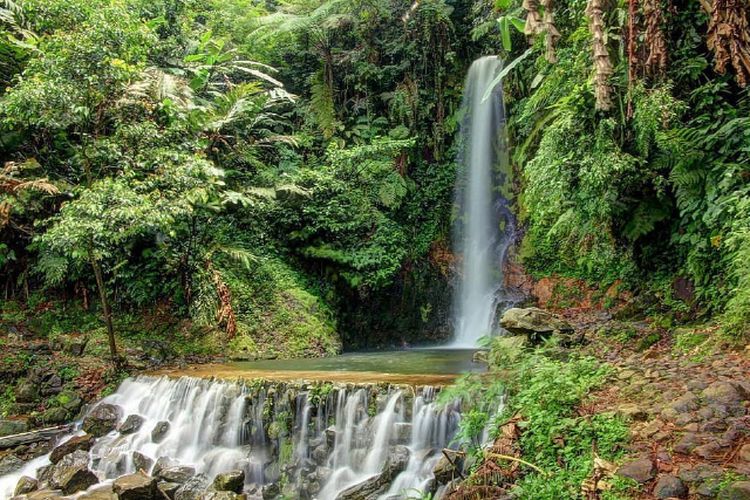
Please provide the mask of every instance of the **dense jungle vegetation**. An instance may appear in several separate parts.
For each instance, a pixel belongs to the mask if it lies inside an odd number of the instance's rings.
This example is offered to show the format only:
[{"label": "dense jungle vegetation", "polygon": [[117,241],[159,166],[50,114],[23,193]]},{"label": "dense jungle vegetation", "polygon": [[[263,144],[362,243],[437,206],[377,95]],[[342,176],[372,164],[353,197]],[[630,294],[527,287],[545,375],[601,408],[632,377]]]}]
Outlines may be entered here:
[{"label": "dense jungle vegetation", "polygon": [[663,312],[673,321],[716,318],[727,336],[743,337],[750,318],[750,93],[750,42],[747,1],[467,0],[291,0],[277,3],[245,0],[1,0],[0,5],[0,266],[2,270],[3,322],[49,335],[73,330],[109,338],[112,355],[117,343],[164,336],[185,352],[214,353],[226,346],[237,356],[317,356],[352,348],[442,339],[450,336],[451,226],[459,106],[465,70],[478,55],[497,54],[507,62],[503,80],[515,172],[516,207],[522,225],[514,258],[534,278],[555,275],[579,278],[595,288],[630,291],[638,308]]}]

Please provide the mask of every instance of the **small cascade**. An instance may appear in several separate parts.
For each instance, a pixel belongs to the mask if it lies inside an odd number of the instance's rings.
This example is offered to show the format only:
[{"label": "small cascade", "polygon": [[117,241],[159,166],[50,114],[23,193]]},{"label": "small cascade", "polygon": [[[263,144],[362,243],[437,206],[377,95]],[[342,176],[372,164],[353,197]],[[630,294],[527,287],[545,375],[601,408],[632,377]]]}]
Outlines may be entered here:
[{"label": "small cascade", "polygon": [[462,106],[463,117],[460,127],[458,169],[456,181],[456,218],[454,222],[454,249],[459,258],[459,281],[454,300],[454,325],[455,333],[452,348],[475,348],[480,337],[495,334],[498,328],[496,314],[499,304],[507,300],[502,294],[504,257],[514,232],[514,218],[509,206],[509,181],[511,170],[508,154],[508,145],[504,105],[501,85],[497,85],[486,100],[485,93],[502,68],[502,61],[493,55],[473,61],[466,78]]},{"label": "small cascade", "polygon": [[[125,380],[118,390],[100,403],[114,405],[120,409],[120,425],[127,419],[140,421],[140,425],[126,433],[115,430],[99,438],[91,449],[89,469],[102,481],[110,481],[143,467],[145,457],[149,474],[160,464],[189,466],[209,484],[218,473],[241,469],[245,474],[245,489],[249,499],[284,495],[304,499],[334,500],[340,498],[401,498],[416,491],[433,492],[437,489],[432,472],[444,448],[450,446],[460,418],[458,404],[439,406],[435,400],[440,388],[403,386],[268,382],[243,383],[194,378],[138,377]],[[10,497],[20,475],[0,477],[0,498]],[[41,457],[20,472],[34,476],[37,468],[49,464],[48,457]]]}]

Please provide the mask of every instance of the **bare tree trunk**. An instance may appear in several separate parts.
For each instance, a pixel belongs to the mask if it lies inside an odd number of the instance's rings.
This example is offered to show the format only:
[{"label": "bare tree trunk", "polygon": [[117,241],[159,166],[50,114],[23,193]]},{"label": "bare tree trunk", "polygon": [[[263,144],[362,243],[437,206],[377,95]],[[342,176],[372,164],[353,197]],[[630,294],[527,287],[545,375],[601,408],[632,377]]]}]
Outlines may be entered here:
[{"label": "bare tree trunk", "polygon": [[107,328],[109,341],[110,353],[114,367],[118,370],[121,366],[121,362],[118,355],[111,311],[105,287],[101,266],[95,257],[90,245],[88,252],[90,263],[94,271],[95,277],[99,291],[100,299]]}]

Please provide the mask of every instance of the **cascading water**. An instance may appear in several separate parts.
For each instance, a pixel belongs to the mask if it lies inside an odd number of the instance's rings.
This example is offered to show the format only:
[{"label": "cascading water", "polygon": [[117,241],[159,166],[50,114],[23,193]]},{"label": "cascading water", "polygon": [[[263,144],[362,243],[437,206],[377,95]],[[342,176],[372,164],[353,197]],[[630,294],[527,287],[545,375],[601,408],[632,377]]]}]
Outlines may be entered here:
[{"label": "cascading water", "polygon": [[[140,377],[124,381],[117,392],[100,402],[121,408],[120,424],[129,416],[138,415],[142,424],[132,432],[113,431],[98,439],[90,452],[89,467],[103,483],[133,472],[147,461],[147,472],[154,473],[159,463],[191,467],[207,486],[218,473],[241,469],[245,474],[245,490],[249,498],[274,497],[268,487],[278,487],[294,498],[328,500],[343,498],[391,499],[404,497],[406,490],[435,492],[436,487],[432,471],[441,455],[440,450],[451,445],[460,418],[458,404],[438,406],[435,401],[437,391],[434,387],[380,386],[372,384],[363,386],[272,382],[250,384],[194,378]],[[0,478],[0,498],[10,498],[20,475],[35,476],[38,468],[50,464],[46,455],[35,460],[17,473]],[[158,425],[168,430],[157,440],[152,433]]]},{"label": "cascading water", "polygon": [[510,176],[505,115],[501,84],[496,86],[488,98],[484,99],[485,92],[502,68],[502,61],[494,56],[479,58],[471,65],[466,79],[462,107],[463,116],[460,129],[460,142],[459,167],[456,183],[457,216],[454,225],[454,249],[460,257],[460,279],[454,302],[454,339],[451,347],[468,348],[476,347],[479,337],[493,334],[497,329],[496,313],[499,303],[503,301],[502,287],[503,281],[502,266],[505,253],[510,243],[514,222],[508,203],[507,185]]}]

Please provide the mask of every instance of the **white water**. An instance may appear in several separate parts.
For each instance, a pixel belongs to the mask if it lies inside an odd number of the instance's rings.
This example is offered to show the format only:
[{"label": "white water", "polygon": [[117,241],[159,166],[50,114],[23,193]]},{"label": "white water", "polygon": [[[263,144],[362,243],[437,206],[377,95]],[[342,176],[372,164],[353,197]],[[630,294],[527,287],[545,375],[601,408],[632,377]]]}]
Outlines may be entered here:
[{"label": "white water", "polygon": [[454,249],[460,257],[459,283],[454,302],[455,318],[454,322],[455,334],[451,347],[475,348],[480,337],[495,334],[497,329],[496,311],[502,300],[502,262],[513,232],[513,221],[504,192],[510,171],[507,149],[507,135],[501,85],[497,86],[487,100],[482,99],[486,89],[502,68],[502,61],[494,56],[479,58],[471,65],[465,83],[462,107],[463,117],[460,132],[459,168],[456,183],[456,202],[458,210],[454,226]]},{"label": "white water", "polygon": [[[314,399],[311,390],[279,384],[250,387],[245,384],[183,377],[179,379],[139,377],[124,381],[117,392],[101,401],[122,407],[122,420],[134,413],[144,418],[142,426],[134,434],[122,435],[116,430],[99,439],[91,451],[90,469],[103,481],[136,471],[132,453],[136,451],[154,460],[164,456],[204,474],[209,482],[218,473],[236,469],[244,469],[248,489],[277,481],[282,472],[286,472],[292,491],[312,481],[319,481],[321,490],[311,498],[334,500],[341,491],[381,472],[393,445],[406,445],[410,452],[409,463],[380,498],[403,497],[406,490],[431,488],[432,470],[440,455],[439,449],[449,446],[460,419],[457,404],[441,408],[435,403],[436,390],[430,387],[421,388],[412,401],[404,390],[396,388],[377,393],[372,386],[334,389],[325,397]],[[21,475],[35,476],[36,469],[49,463],[48,457],[41,457],[17,473],[0,478],[0,498],[9,498]],[[165,421],[171,425],[164,439],[158,444],[152,441],[151,432],[156,424]],[[326,448],[326,427],[336,433],[332,449]],[[411,430],[403,441],[398,441],[398,426],[408,426]],[[314,456],[314,449],[323,446],[327,452],[321,460]]]}]

